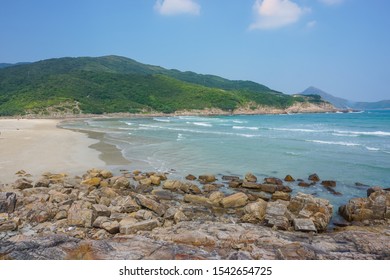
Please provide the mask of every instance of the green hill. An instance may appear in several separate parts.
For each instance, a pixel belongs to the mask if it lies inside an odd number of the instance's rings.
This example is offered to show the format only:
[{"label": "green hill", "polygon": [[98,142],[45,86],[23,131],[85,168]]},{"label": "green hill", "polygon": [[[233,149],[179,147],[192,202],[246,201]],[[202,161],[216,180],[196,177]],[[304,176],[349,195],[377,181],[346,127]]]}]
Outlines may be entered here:
[{"label": "green hill", "polygon": [[6,116],[30,113],[34,114],[69,113],[95,113],[93,114],[124,112],[134,113],[149,112],[159,112],[170,113],[181,110],[216,108],[229,111],[248,104],[253,104],[278,108],[285,108],[298,101],[302,102],[301,98],[287,95],[274,91],[263,85],[248,81],[234,81],[211,75],[206,75],[165,69],[161,67],[143,64],[127,58],[116,56],[107,56],[95,58],[87,57],[50,59],[28,64],[15,65],[0,69],[0,115]]}]

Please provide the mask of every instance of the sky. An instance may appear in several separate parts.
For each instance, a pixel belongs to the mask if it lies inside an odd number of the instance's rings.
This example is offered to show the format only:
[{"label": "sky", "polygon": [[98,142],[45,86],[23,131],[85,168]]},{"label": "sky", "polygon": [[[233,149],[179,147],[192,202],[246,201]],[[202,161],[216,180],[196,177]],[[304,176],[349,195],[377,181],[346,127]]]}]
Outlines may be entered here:
[{"label": "sky", "polygon": [[376,101],[390,98],[390,88],[388,84],[390,75],[390,0],[384,0],[95,0],[0,0],[0,63],[32,62],[55,57],[67,57],[117,55],[128,57],[143,63],[161,66],[170,69],[216,75],[235,80],[251,80],[287,94],[298,93],[312,85],[336,96],[355,101]]}]

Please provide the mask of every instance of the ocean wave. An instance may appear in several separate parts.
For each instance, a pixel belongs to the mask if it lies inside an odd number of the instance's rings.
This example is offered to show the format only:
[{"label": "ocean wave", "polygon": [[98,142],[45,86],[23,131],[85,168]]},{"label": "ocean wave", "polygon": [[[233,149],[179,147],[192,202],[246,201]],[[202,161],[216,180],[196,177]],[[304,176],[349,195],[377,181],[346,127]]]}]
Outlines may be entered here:
[{"label": "ocean wave", "polygon": [[348,137],[358,137],[358,135],[350,134],[346,134],[336,133],[332,133],[333,136]]},{"label": "ocean wave", "polygon": [[247,123],[247,121],[233,120],[231,121],[234,123],[242,124]]},{"label": "ocean wave", "polygon": [[330,145],[334,145],[351,146],[361,146],[361,144],[354,143],[348,142],[342,142],[330,141],[314,140],[305,140],[306,142],[310,142],[314,143]]},{"label": "ocean wave", "polygon": [[267,128],[270,130],[283,131],[300,132],[305,132],[318,133],[329,132],[329,130],[320,130],[306,129],[290,128]]},{"label": "ocean wave", "polygon": [[366,146],[365,146],[366,149],[372,151],[381,151],[379,150],[381,149],[372,147]]},{"label": "ocean wave", "polygon": [[248,138],[257,137],[261,135],[251,134],[233,133],[229,132],[209,131],[205,131],[192,129],[186,128],[163,127],[161,126],[144,124],[140,124],[140,129],[145,130],[167,130],[180,132],[184,132],[201,134],[222,135],[239,136]]},{"label": "ocean wave", "polygon": [[192,122],[192,124],[199,126],[208,127],[212,127],[212,124],[207,123],[203,122]]},{"label": "ocean wave", "polygon": [[155,117],[152,119],[158,122],[171,122],[171,120],[167,118],[157,118]]},{"label": "ocean wave", "polygon": [[374,131],[370,132],[364,131],[342,131],[336,130],[335,133],[346,134],[354,135],[359,136],[390,136],[390,132],[380,131]]},{"label": "ocean wave", "polygon": [[236,129],[244,129],[253,130],[257,130],[260,128],[256,127],[252,127],[238,126],[234,126],[231,128]]}]

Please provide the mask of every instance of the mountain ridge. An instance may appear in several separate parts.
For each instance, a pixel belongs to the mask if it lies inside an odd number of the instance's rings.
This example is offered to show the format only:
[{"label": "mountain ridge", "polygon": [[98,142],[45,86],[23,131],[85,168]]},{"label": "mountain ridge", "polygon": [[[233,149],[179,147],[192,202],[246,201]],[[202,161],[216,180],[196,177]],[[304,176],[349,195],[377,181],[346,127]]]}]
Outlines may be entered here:
[{"label": "mountain ridge", "polygon": [[342,109],[367,110],[371,110],[390,109],[390,100],[383,100],[375,102],[359,102],[348,100],[343,98],[337,97],[322,90],[313,86],[309,86],[309,87],[299,94],[301,94],[306,96],[315,94],[321,96],[322,99],[329,102],[337,108]]},{"label": "mountain ridge", "polygon": [[57,113],[72,114],[135,113],[151,113],[155,112],[170,113],[187,110],[199,110],[216,109],[228,112],[232,112],[237,109],[249,106],[253,111],[265,107],[285,109],[295,104],[315,101],[319,104],[317,98],[300,96],[293,97],[271,89],[263,85],[251,81],[229,80],[218,76],[199,74],[189,71],[184,72],[174,69],[166,69],[159,66],[143,64],[132,59],[114,55],[99,57],[68,57],[47,59],[27,64],[13,65],[0,69],[0,115],[49,114]]}]

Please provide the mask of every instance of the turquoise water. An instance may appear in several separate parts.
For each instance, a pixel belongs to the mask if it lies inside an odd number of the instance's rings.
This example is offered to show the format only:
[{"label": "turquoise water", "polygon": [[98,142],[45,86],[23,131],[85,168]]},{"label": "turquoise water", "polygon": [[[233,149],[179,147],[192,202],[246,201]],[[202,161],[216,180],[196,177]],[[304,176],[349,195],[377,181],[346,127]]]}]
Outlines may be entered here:
[{"label": "turquoise water", "polygon": [[341,198],[334,197],[320,186],[305,189],[294,186],[294,191],[313,192],[334,201],[357,196],[365,196],[366,187],[355,187],[355,182],[390,187],[390,111],[368,111],[358,113],[336,114],[257,115],[251,116],[228,116],[206,117],[191,116],[119,119],[94,119],[69,123],[64,127],[105,132],[104,141],[115,145],[122,150],[123,155],[132,162],[128,169],[154,170],[171,172],[178,177],[190,174],[212,173],[220,175],[243,175],[249,171],[260,177],[273,176],[281,178],[290,173],[294,178],[307,179],[309,174],[317,173],[322,180],[336,180],[338,184],[337,189],[345,195]]}]

